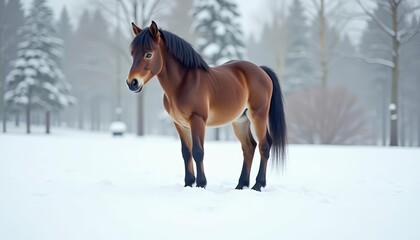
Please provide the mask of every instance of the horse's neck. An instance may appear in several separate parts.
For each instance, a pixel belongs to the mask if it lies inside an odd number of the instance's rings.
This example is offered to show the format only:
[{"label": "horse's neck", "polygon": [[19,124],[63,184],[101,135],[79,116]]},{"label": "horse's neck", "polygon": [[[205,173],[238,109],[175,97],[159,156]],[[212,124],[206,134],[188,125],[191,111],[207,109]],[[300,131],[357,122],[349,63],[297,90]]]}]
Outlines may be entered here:
[{"label": "horse's neck", "polygon": [[164,91],[167,95],[173,95],[176,90],[182,86],[182,81],[183,83],[184,77],[188,71],[188,69],[181,65],[178,61],[168,54],[164,57],[164,65],[162,70],[157,76],[160,83]]}]

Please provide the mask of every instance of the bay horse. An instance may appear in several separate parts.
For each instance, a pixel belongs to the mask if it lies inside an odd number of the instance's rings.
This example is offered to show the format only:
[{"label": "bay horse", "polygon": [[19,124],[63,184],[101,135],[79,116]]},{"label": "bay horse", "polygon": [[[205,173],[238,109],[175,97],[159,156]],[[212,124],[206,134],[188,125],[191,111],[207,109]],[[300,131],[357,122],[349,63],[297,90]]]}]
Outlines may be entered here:
[{"label": "bay horse", "polygon": [[[249,186],[251,166],[257,144],[250,129],[251,123],[257,140],[261,159],[256,182],[252,189],[259,191],[266,186],[266,176],[267,164],[272,148],[274,157],[274,164],[283,168],[286,142],[286,126],[282,94],[277,75],[269,68],[264,66],[260,67],[247,61],[231,61],[219,66],[210,68],[189,43],[171,32],[160,29],[153,20],[150,26],[142,29],[132,23],[132,29],[134,36],[131,45],[131,53],[133,61],[126,82],[130,90],[138,94],[155,75],[164,91],[163,101],[164,107],[172,119],[181,141],[181,149],[185,167],[185,187],[191,186],[195,183],[197,187],[205,188],[207,183],[203,163],[205,130],[206,126],[215,127],[232,123],[235,134],[241,144],[243,152],[243,165],[238,184],[236,189],[242,189]],[[197,177],[195,177],[193,159],[195,161]]]}]

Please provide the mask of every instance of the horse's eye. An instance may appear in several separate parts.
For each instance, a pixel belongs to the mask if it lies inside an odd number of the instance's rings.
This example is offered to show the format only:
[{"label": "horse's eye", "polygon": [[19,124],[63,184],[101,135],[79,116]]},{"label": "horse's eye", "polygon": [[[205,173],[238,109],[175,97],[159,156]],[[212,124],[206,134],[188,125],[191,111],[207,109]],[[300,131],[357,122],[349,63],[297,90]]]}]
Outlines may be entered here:
[{"label": "horse's eye", "polygon": [[153,54],[151,53],[146,53],[145,56],[146,59],[148,59],[152,58]]},{"label": "horse's eye", "polygon": [[133,57],[134,51],[131,51],[130,55],[131,53],[131,57],[132,55]]}]

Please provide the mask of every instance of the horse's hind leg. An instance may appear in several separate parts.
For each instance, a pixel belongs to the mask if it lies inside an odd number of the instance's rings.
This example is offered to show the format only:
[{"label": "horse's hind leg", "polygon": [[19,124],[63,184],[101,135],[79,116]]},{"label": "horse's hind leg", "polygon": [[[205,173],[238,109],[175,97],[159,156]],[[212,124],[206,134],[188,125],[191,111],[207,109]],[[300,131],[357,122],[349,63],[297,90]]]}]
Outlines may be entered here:
[{"label": "horse's hind leg", "polygon": [[236,189],[243,189],[244,186],[249,187],[250,176],[250,172],[253,159],[255,151],[257,145],[252,135],[250,127],[250,121],[244,113],[238,120],[232,123],[233,128],[236,136],[240,142],[242,147],[243,155],[244,159],[241,173],[238,184]]},{"label": "horse's hind leg", "polygon": [[180,137],[181,143],[181,147],[182,155],[184,160],[185,168],[185,177],[184,179],[185,183],[185,187],[189,186],[191,188],[195,181],[194,170],[192,159],[192,144],[191,137],[189,129],[187,129],[175,123],[175,126],[178,133]]},{"label": "horse's hind leg", "polygon": [[261,191],[261,187],[266,187],[266,177],[267,163],[269,158],[272,140],[268,132],[267,124],[268,114],[268,108],[267,111],[250,111],[250,118],[258,140],[258,145],[261,157],[259,169],[255,184],[252,189],[257,191]]}]

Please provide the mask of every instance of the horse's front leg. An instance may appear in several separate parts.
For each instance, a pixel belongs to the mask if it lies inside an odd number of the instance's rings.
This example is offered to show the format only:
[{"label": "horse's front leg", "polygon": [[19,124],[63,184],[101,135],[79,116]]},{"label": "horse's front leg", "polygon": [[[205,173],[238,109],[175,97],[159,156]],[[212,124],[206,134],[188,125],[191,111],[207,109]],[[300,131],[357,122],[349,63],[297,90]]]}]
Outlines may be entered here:
[{"label": "horse's front leg", "polygon": [[182,155],[184,160],[185,168],[185,177],[184,179],[185,183],[185,187],[189,186],[190,188],[194,184],[195,180],[193,164],[192,159],[192,144],[190,130],[176,123],[174,123],[177,131],[180,137],[181,143],[181,147]]},{"label": "horse's front leg", "polygon": [[203,162],[204,154],[204,149],[203,144],[204,146],[205,126],[205,120],[200,116],[194,113],[190,118],[190,123],[189,121],[191,131],[192,143],[192,154],[196,164],[197,174],[197,187],[205,188],[207,183],[205,175]]}]

